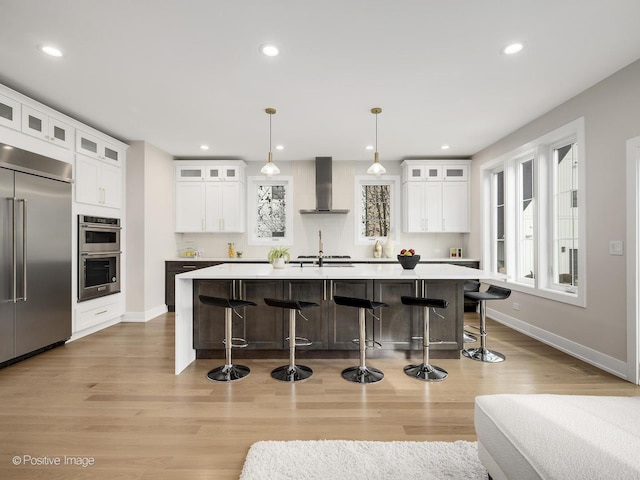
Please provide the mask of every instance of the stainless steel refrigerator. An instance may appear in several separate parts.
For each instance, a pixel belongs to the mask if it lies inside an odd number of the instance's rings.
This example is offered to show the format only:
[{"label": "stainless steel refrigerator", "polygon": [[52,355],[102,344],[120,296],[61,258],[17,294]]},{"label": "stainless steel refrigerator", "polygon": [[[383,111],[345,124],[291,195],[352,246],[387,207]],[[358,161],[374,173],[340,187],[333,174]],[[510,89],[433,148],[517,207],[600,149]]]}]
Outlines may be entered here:
[{"label": "stainless steel refrigerator", "polygon": [[65,341],[71,336],[72,316],[71,308],[72,292],[72,227],[71,194],[72,165],[0,143],[0,367],[14,360]]}]

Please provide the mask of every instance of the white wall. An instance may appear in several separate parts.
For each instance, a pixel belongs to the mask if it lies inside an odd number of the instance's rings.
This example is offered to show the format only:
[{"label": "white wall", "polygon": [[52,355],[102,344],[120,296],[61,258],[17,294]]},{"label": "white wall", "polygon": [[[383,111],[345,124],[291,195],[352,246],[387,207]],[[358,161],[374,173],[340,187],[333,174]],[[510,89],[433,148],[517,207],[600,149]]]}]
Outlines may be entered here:
[{"label": "white wall", "polygon": [[[350,209],[348,214],[301,215],[299,209],[312,209],[316,207],[315,186],[315,160],[290,162],[276,162],[281,171],[281,175],[293,176],[294,204],[294,243],[290,250],[292,257],[299,255],[315,255],[318,251],[318,229],[323,231],[324,255],[349,255],[360,258],[373,257],[372,246],[354,244],[355,229],[354,222],[354,183],[356,175],[365,175],[370,162],[358,161],[333,161],[333,209]],[[204,249],[204,257],[227,257],[227,242],[235,243],[236,250],[242,251],[245,258],[266,258],[269,247],[247,245],[247,234],[176,234],[176,241],[178,248],[190,247]],[[450,247],[463,248],[466,257],[468,234],[406,234],[401,232],[401,221],[399,229],[392,234],[397,251],[403,248],[413,248],[425,258],[448,258]],[[400,161],[382,161],[389,175],[401,175]],[[261,176],[259,171],[264,162],[248,162],[246,172],[248,176]],[[397,192],[399,202],[401,199],[401,190]]]},{"label": "white wall", "polygon": [[173,157],[146,142],[137,141],[131,142],[127,158],[127,275],[127,311],[126,320],[131,321],[145,321],[165,311],[164,294],[164,261],[174,255],[176,250],[173,229],[173,180]]},{"label": "white wall", "polygon": [[[626,374],[626,306],[625,285],[627,256],[609,256],[608,249],[610,240],[624,240],[626,235],[625,216],[625,191],[626,141],[630,138],[640,135],[640,60],[627,67],[473,156],[472,168],[471,203],[472,233],[470,237],[470,256],[481,257],[480,166],[581,116],[585,116],[586,150],[582,159],[586,166],[586,218],[580,216],[586,223],[587,238],[579,241],[587,248],[586,295],[586,308],[576,307],[514,291],[508,301],[490,304],[498,319],[539,336],[543,339],[569,350],[621,376]],[[520,311],[513,311],[513,302],[520,303]]]}]

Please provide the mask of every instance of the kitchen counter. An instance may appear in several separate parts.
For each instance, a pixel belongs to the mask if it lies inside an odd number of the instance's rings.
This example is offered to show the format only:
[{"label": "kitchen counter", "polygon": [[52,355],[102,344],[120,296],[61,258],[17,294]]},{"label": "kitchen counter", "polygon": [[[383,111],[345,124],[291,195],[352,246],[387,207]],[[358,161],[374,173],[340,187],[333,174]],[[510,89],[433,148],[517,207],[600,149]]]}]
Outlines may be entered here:
[{"label": "kitchen counter", "polygon": [[[238,258],[220,257],[175,257],[165,260],[173,262],[213,262],[236,263],[268,263],[267,258],[249,257]],[[347,262],[356,263],[398,263],[397,258],[353,257],[355,258],[325,258],[324,263],[343,263]],[[432,258],[421,258],[420,263],[440,263],[444,262],[451,263],[462,263],[479,262],[479,259],[469,258],[442,258],[434,257]],[[316,259],[310,258],[293,258],[292,256],[290,263],[298,263],[302,262],[307,263],[312,262]]]},{"label": "kitchen counter", "polygon": [[[336,282],[341,281],[359,282],[372,280],[377,281],[449,281],[456,290],[456,295],[461,296],[464,281],[470,279],[497,279],[492,273],[448,263],[418,264],[414,270],[405,270],[396,262],[387,264],[326,265],[322,267],[307,265],[291,264],[282,269],[275,269],[269,264],[227,263],[191,271],[176,276],[175,359],[175,374],[177,375],[196,359],[196,351],[193,344],[194,338],[194,281],[205,280],[248,281],[320,281],[327,280]],[[463,310],[458,307],[456,314],[461,336]]]}]

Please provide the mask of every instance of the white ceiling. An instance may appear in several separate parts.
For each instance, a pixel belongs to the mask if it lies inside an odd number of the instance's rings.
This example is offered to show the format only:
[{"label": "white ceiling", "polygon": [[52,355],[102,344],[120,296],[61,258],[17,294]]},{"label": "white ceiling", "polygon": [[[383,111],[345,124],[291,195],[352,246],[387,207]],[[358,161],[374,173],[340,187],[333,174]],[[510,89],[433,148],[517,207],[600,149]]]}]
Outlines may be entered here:
[{"label": "white ceiling", "polygon": [[[269,144],[269,118],[263,109],[274,106],[273,145],[282,143],[286,150],[274,152],[274,161],[310,159],[322,154],[338,160],[372,160],[373,154],[364,147],[375,142],[375,116],[369,112],[373,106],[384,109],[378,120],[378,146],[382,163],[386,159],[443,156],[442,143],[452,145],[446,156],[469,156],[601,80],[640,57],[640,0],[321,0],[0,0],[0,82],[123,140],[145,140],[177,157],[241,157],[248,161],[266,161]],[[66,55],[58,60],[44,55],[35,47],[45,43],[56,44]],[[502,55],[499,49],[516,39],[525,43],[525,49],[517,56]],[[277,43],[282,54],[270,59],[258,52],[260,44]],[[206,154],[198,147],[204,143],[211,146]]]}]

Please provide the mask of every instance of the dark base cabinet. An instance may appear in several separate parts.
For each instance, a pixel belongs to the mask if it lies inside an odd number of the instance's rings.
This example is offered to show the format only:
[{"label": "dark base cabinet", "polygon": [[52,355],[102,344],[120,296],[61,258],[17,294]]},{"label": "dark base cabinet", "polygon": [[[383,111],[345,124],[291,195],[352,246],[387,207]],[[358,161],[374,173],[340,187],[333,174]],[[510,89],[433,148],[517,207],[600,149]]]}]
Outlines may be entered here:
[{"label": "dark base cabinet", "polygon": [[242,319],[233,313],[232,330],[233,336],[246,339],[249,344],[246,348],[251,350],[268,349],[282,349],[284,345],[282,312],[266,305],[262,299],[266,297],[282,298],[282,281],[273,282],[248,280],[194,280],[194,311],[194,336],[193,340],[195,349],[224,349],[224,331],[225,309],[207,306],[199,302],[199,295],[206,295],[225,298],[235,298],[253,301],[258,305],[237,309]]},{"label": "dark base cabinet", "polygon": [[313,344],[301,348],[297,355],[304,355],[305,351],[329,351],[327,357],[349,355],[349,351],[357,352],[359,346],[352,341],[358,338],[358,309],[334,304],[334,295],[368,298],[390,304],[376,311],[377,320],[366,312],[367,338],[381,343],[383,349],[370,351],[372,356],[386,356],[385,351],[422,351],[422,325],[423,309],[402,304],[401,295],[441,298],[449,301],[449,307],[430,314],[431,336],[444,342],[432,346],[433,351],[440,351],[448,358],[458,358],[462,343],[463,313],[464,307],[463,280],[349,280],[194,280],[194,344],[198,358],[218,358],[224,349],[224,309],[208,307],[200,303],[198,298],[200,294],[254,301],[258,306],[245,308],[239,311],[243,318],[234,315],[233,336],[247,339],[249,347],[234,351],[235,356],[265,358],[257,352],[285,352],[289,348],[287,343],[289,311],[267,306],[264,302],[264,297],[293,299],[318,303],[319,307],[306,309],[303,313],[308,321],[297,315],[295,336],[308,338]]},{"label": "dark base cabinet", "polygon": [[[303,315],[309,320],[305,321],[300,315],[297,315],[296,324],[296,336],[303,337],[314,343],[305,347],[299,351],[318,350],[327,350],[329,345],[329,335],[328,322],[326,321],[327,309],[326,301],[327,295],[326,284],[329,282],[314,280],[285,280],[284,284],[285,298],[309,302],[319,303],[319,307],[315,307],[303,310]],[[288,333],[288,322],[289,314],[288,310],[283,310],[284,332]],[[285,342],[285,348],[289,343]]]},{"label": "dark base cabinet", "polygon": [[211,261],[165,261],[165,304],[167,305],[168,311],[175,311],[175,275],[198,269],[220,264],[223,262]]}]

